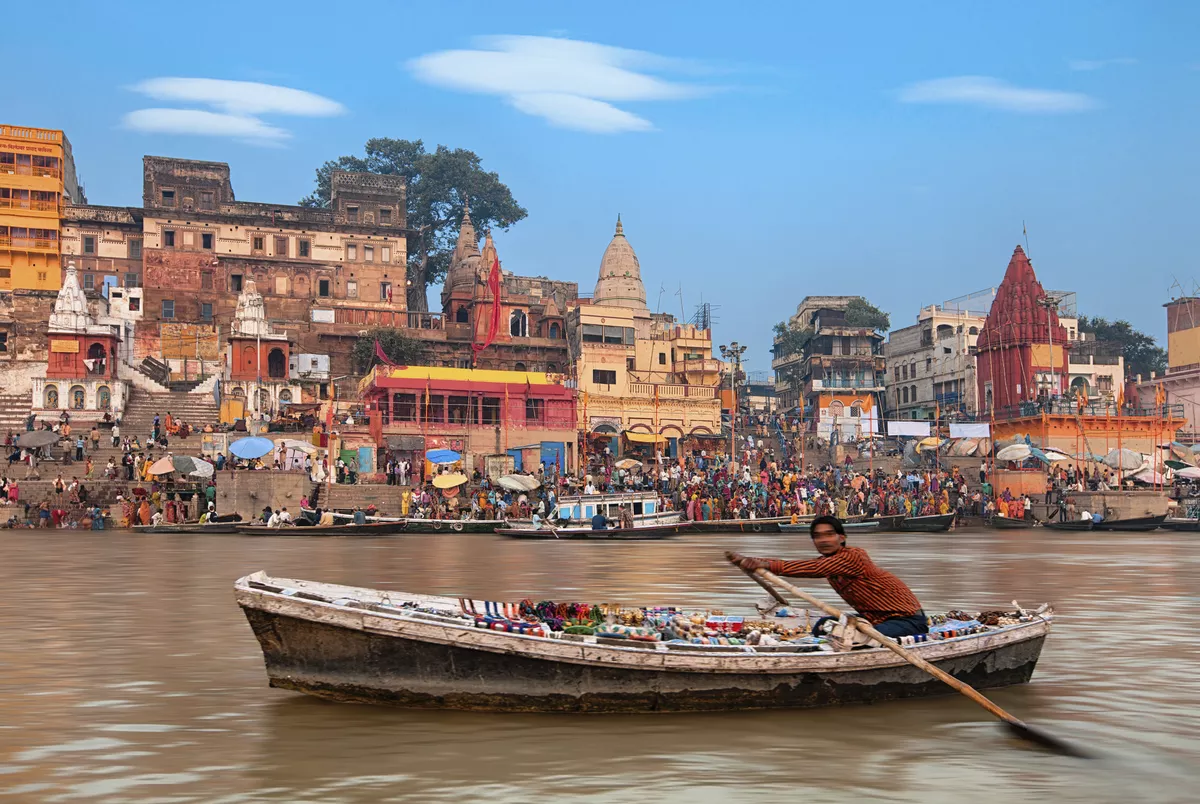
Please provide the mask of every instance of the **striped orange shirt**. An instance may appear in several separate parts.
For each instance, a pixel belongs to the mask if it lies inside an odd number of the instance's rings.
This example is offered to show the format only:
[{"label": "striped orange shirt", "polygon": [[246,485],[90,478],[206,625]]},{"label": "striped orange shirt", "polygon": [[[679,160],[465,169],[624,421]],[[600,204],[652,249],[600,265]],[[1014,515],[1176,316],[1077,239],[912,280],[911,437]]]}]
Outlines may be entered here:
[{"label": "striped orange shirt", "polygon": [[791,577],[824,577],[841,597],[870,623],[876,624],[893,617],[914,615],[923,608],[911,590],[897,577],[875,565],[863,548],[845,547],[833,555],[798,561],[770,560],[769,570],[775,575]]}]

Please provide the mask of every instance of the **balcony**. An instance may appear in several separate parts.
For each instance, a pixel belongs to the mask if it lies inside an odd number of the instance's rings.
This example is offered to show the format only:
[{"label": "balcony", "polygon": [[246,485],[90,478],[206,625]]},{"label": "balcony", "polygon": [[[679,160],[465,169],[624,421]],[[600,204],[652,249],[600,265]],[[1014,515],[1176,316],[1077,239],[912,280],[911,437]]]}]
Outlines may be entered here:
[{"label": "balcony", "polygon": [[59,213],[59,205],[57,200],[45,200],[22,198],[11,198],[0,197],[0,210],[5,209],[15,209],[48,212]]},{"label": "balcony", "polygon": [[7,163],[0,163],[0,175],[17,175],[32,176],[40,178],[61,179],[62,175],[60,168],[55,167],[35,166],[27,164]]},{"label": "balcony", "polygon": [[5,235],[0,235],[0,246],[31,251],[42,251],[54,253],[58,253],[59,243],[58,239],[36,238]]},{"label": "balcony", "polygon": [[678,360],[672,363],[672,370],[675,374],[696,372],[715,373],[721,371],[721,361],[710,358],[703,359]]},{"label": "balcony", "polygon": [[657,388],[657,396],[660,400],[665,399],[716,399],[716,389],[710,386],[675,384],[630,383],[629,388],[630,396],[654,398]]}]

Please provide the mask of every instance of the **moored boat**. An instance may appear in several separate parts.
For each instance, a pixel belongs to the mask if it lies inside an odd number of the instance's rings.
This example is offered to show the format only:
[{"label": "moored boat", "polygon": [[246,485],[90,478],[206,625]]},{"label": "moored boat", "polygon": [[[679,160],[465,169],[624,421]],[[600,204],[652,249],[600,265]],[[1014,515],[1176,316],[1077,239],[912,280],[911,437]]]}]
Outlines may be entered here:
[{"label": "moored boat", "polygon": [[405,532],[406,523],[402,521],[395,522],[375,522],[358,525],[352,523],[326,526],[297,524],[278,527],[271,527],[262,523],[239,524],[236,529],[238,533],[246,535],[271,536],[364,536],[395,535]]},{"label": "moored boat", "polygon": [[1043,522],[1043,527],[1053,530],[1068,531],[1077,531],[1084,532],[1093,530],[1093,523],[1091,519],[1083,520],[1077,520],[1057,521],[1051,520]]},{"label": "moored boat", "polygon": [[656,540],[666,538],[690,529],[690,523],[676,523],[655,525],[636,525],[631,528],[612,527],[601,530],[577,526],[544,526],[540,528],[495,528],[496,534],[512,538],[553,540],[560,539],[623,540]]},{"label": "moored boat", "polygon": [[505,520],[489,519],[478,520],[470,519],[422,519],[411,518],[400,521],[405,522],[404,533],[493,533],[497,528],[506,525]]},{"label": "moored boat", "polygon": [[[848,533],[853,532],[876,531],[881,530],[881,523],[877,520],[872,519],[870,520],[864,520],[844,521],[842,524],[844,530]],[[786,524],[780,525],[781,532],[790,533],[810,533],[811,523]]]},{"label": "moored boat", "polygon": [[158,525],[136,525],[131,527],[135,532],[152,533],[178,533],[182,534],[203,533],[226,534],[236,532],[238,522],[220,522],[209,524],[195,523],[162,524]]},{"label": "moored boat", "polygon": [[[779,533],[782,525],[791,523],[791,517],[769,517],[771,518],[706,520],[692,521],[687,523],[692,531],[703,532],[758,532]],[[806,525],[812,520],[812,516],[799,520]]]},{"label": "moored boat", "polygon": [[[416,707],[499,711],[658,712],[808,707],[945,694],[951,690],[882,646],[834,653],[815,644],[789,643],[757,647],[614,639],[553,631],[542,623],[522,622],[519,633],[508,618],[518,604],[468,602],[451,599],[270,577],[261,572],[237,580],[234,592],[262,649],[270,685],[335,700]],[[913,645],[907,649],[979,690],[1027,682],[1033,673],[1053,618],[1046,614],[1027,615],[993,627]]]},{"label": "moored boat", "polygon": [[1103,520],[1094,524],[1094,530],[1101,531],[1120,531],[1139,532],[1155,530],[1163,524],[1167,518],[1165,514],[1158,516],[1153,516],[1108,520]]},{"label": "moored boat", "polygon": [[989,526],[996,529],[1025,529],[1033,527],[1035,523],[1033,520],[1018,519],[1013,517],[995,516],[988,523]]},{"label": "moored boat", "polygon": [[928,532],[943,532],[949,530],[953,523],[955,515],[952,513],[946,514],[911,517],[907,517],[900,522],[898,527],[899,531]]},{"label": "moored boat", "polygon": [[1162,522],[1162,527],[1171,530],[1185,532],[1200,532],[1200,519],[1188,517],[1168,517]]},{"label": "moored boat", "polygon": [[682,512],[674,510],[665,510],[659,493],[651,491],[566,495],[559,497],[555,509],[550,512],[548,519],[566,521],[573,525],[588,525],[595,514],[599,513],[612,520],[618,519],[623,509],[632,511],[635,525],[643,525],[677,523],[682,519]]}]

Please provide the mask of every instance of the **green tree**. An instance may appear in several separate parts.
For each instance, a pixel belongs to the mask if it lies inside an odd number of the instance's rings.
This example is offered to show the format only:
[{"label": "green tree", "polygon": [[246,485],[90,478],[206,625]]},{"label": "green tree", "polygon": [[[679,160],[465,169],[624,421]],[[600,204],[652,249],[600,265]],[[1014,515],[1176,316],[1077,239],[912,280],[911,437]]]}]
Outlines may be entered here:
[{"label": "green tree", "polygon": [[375,347],[376,341],[392,362],[402,365],[411,364],[420,364],[427,352],[426,344],[420,340],[406,335],[403,330],[388,328],[375,328],[368,331],[357,339],[351,353],[352,364],[357,372],[364,375],[370,371],[372,367],[381,362],[376,353]]},{"label": "green tree", "polygon": [[1119,346],[1125,361],[1125,373],[1128,378],[1140,374],[1147,378],[1151,371],[1161,374],[1166,370],[1168,363],[1166,351],[1158,346],[1154,338],[1133,328],[1129,321],[1121,320],[1111,322],[1102,317],[1093,317],[1081,316],[1078,320],[1078,331],[1094,334],[1096,342],[1115,344]]},{"label": "green tree", "polygon": [[849,302],[846,311],[846,322],[848,326],[868,328],[885,333],[890,329],[890,316],[861,297],[856,297]]},{"label": "green tree", "polygon": [[406,205],[408,236],[408,310],[428,311],[427,287],[440,281],[448,268],[463,215],[464,202],[468,202],[472,219],[479,231],[497,228],[504,230],[527,216],[527,211],[516,202],[507,186],[501,182],[497,173],[483,170],[480,156],[471,151],[439,145],[433,153],[427,152],[422,141],[372,137],[365,145],[365,157],[345,156],[326,162],[316,170],[316,191],[299,201],[302,206],[328,207],[330,203],[330,177],[335,169],[404,176],[407,181]]},{"label": "green tree", "polygon": [[813,330],[803,328],[790,321],[778,322],[774,327],[774,355],[778,358],[801,353],[813,337]]}]

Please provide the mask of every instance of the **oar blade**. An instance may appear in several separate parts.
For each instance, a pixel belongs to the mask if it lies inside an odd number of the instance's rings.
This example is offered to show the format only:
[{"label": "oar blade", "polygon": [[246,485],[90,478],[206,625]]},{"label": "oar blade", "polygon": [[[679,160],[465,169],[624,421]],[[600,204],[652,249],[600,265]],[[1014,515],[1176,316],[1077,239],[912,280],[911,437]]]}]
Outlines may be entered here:
[{"label": "oar blade", "polygon": [[1079,758],[1092,759],[1094,755],[1072,744],[1022,722],[1014,720],[1003,720],[1009,731],[1012,735],[1040,746],[1059,755]]}]

